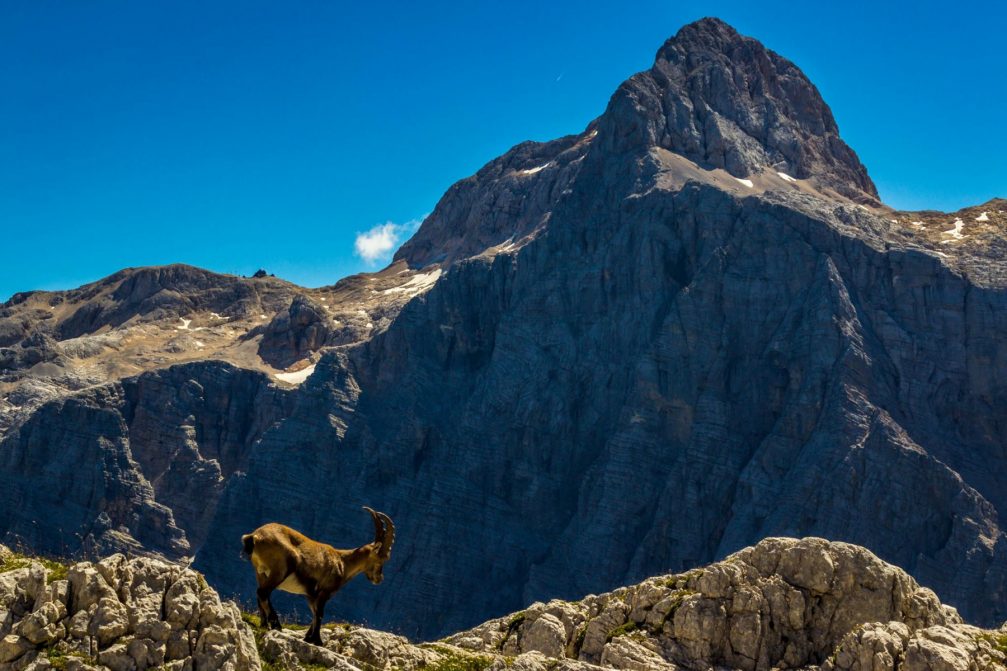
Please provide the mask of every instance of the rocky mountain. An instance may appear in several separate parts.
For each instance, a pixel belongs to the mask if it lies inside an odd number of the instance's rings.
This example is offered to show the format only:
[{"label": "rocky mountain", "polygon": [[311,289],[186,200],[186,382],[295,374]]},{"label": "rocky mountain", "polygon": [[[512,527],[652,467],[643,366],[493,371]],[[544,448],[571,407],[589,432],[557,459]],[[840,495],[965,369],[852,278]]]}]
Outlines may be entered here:
[{"label": "rocky mountain", "polygon": [[712,561],[769,536],[818,536],[860,544],[904,569],[977,624],[991,626],[1007,619],[1007,541],[998,516],[1007,509],[1007,265],[1007,201],[997,200],[956,213],[898,212],[878,202],[876,189],[815,88],[795,65],[714,18],[684,27],[659,50],[653,68],[628,79],[585,132],[545,143],[524,142],[451,188],[388,269],[309,291],[271,277],[235,278],[179,266],[128,270],[76,291],[19,294],[0,311],[0,532],[7,541],[50,553],[152,552],[168,558],[191,557],[221,593],[251,599],[255,581],[238,556],[238,537],[266,521],[281,521],[340,547],[369,541],[363,503],[391,514],[399,537],[381,589],[354,583],[331,605],[335,615],[413,636],[436,637],[549,598],[574,598]]},{"label": "rocky mountain", "polygon": [[1007,628],[989,632],[964,624],[955,609],[942,605],[933,592],[861,547],[815,539],[771,538],[717,563],[682,574],[658,576],[616,591],[571,602],[553,599],[431,644],[417,645],[402,637],[344,623],[324,627],[322,647],[303,642],[303,629],[263,630],[252,615],[241,615],[235,604],[222,601],[197,572],[156,560],[113,555],[97,563],[82,562],[69,567],[12,556],[0,547],[0,671],[86,671],[166,669],[181,670],[337,669],[341,671],[414,670],[524,671],[618,669],[645,671],[722,668],[750,671],[797,668],[826,671],[986,671],[1007,668]]}]

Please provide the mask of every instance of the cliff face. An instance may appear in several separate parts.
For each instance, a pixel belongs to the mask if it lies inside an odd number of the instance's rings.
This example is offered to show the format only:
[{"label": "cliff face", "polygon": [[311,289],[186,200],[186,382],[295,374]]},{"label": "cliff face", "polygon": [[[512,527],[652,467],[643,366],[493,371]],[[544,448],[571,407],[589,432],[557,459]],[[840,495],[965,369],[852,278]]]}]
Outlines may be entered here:
[{"label": "cliff face", "polygon": [[[1007,619],[1007,542],[997,516],[1007,508],[1007,335],[1007,282],[1000,250],[1007,228],[1002,200],[956,215],[894,212],[875,203],[876,191],[859,160],[841,140],[829,109],[797,67],[714,19],[687,26],[660,49],[653,69],[629,79],[584,133],[547,143],[524,143],[451,188],[387,271],[345,280],[327,293],[277,301],[271,321],[243,320],[243,334],[220,346],[227,364],[195,361],[57,397],[14,420],[0,447],[0,530],[51,551],[131,546],[175,556],[195,553],[197,565],[224,594],[253,594],[252,572],[237,559],[238,537],[266,521],[281,521],[342,547],[369,541],[363,503],[390,513],[400,531],[382,589],[354,583],[332,603],[335,614],[413,635],[436,636],[549,597],[569,598],[710,561],[771,535],[814,535],[862,544],[913,574],[974,621],[989,625]],[[268,377],[297,357],[310,375],[298,387],[279,389]],[[21,362],[16,385],[32,383]],[[32,348],[24,332],[16,356]]]}]

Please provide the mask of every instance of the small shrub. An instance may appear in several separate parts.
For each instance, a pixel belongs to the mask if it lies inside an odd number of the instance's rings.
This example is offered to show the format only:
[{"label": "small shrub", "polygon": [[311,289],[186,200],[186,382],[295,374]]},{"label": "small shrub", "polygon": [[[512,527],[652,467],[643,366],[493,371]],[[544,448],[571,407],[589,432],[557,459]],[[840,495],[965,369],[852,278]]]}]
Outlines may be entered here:
[{"label": "small shrub", "polygon": [[607,641],[611,641],[614,638],[627,635],[635,631],[639,628],[639,624],[637,622],[630,620],[624,624],[610,631],[607,636]]},{"label": "small shrub", "polygon": [[573,655],[575,657],[579,656],[580,650],[582,649],[586,634],[590,621],[583,624],[577,631],[574,638]]},{"label": "small shrub", "polygon": [[42,652],[48,660],[51,668],[57,671],[64,671],[69,667],[70,659],[77,659],[89,664],[93,664],[97,661],[89,656],[79,652],[73,651],[66,651],[60,648],[58,643],[42,651]]},{"label": "small shrub", "polygon": [[983,639],[990,643],[995,650],[1007,656],[1007,633],[993,632],[991,633],[984,633],[979,635],[979,638]]}]

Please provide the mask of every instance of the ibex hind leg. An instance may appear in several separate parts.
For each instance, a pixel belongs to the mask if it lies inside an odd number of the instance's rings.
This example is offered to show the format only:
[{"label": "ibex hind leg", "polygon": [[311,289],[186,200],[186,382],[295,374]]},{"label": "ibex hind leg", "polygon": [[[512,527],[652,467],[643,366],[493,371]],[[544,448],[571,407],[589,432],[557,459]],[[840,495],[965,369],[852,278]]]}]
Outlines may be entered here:
[{"label": "ibex hind leg", "polygon": [[261,586],[257,589],[257,596],[260,618],[260,626],[264,628],[269,628],[279,630],[282,628],[278,615],[271,603],[270,596],[274,588]]}]

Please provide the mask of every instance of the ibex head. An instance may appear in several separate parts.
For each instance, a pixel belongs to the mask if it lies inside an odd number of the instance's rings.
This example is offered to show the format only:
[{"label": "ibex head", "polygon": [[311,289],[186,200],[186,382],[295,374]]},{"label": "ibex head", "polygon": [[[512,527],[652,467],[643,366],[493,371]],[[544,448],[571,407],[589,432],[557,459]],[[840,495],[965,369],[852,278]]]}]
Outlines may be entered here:
[{"label": "ibex head", "polygon": [[365,561],[364,573],[371,583],[377,585],[383,581],[383,564],[388,560],[395,537],[395,527],[391,519],[385,514],[365,506],[363,507],[372,517],[375,529],[375,540],[369,545],[371,549]]}]

